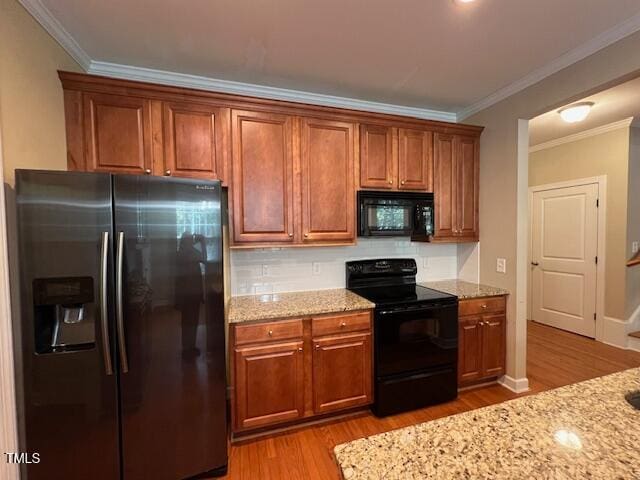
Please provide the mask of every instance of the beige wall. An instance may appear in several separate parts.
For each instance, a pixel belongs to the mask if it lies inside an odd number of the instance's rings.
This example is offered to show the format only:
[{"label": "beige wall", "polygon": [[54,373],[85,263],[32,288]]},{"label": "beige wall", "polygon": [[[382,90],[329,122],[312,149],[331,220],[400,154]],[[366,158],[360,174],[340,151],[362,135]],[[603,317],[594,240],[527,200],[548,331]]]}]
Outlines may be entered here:
[{"label": "beige wall", "polygon": [[605,315],[620,320],[626,320],[626,280],[627,208],[629,149],[629,128],[621,128],[616,130],[531,153],[529,157],[529,185],[534,186],[602,175],[607,175],[606,267],[605,276]]},{"label": "beige wall", "polygon": [[[632,254],[632,241],[640,241],[640,128],[633,126],[630,130],[629,180],[628,204],[627,213],[627,240],[625,249],[627,258],[631,258]],[[630,317],[640,304],[640,266],[627,268],[627,281],[626,285],[627,301],[627,317]]]},{"label": "beige wall", "polygon": [[[518,191],[518,119],[529,119],[573,100],[578,99],[623,77],[640,71],[640,33],[635,33],[618,42],[510,97],[464,120],[466,122],[485,126],[481,141],[480,184],[480,280],[512,291],[508,305],[507,346],[507,376],[518,379],[526,376],[525,354],[526,344],[523,332],[526,328],[526,292],[520,284],[520,295],[513,297],[518,285],[516,271],[516,257],[520,256],[520,274],[526,266],[526,261],[517,246],[518,242],[526,260],[526,242],[522,242],[522,237],[528,237],[526,223],[522,222],[518,228],[518,210],[527,213],[526,194]],[[496,257],[507,258],[507,274],[500,274],[495,272]],[[520,174],[526,176],[526,160],[520,167]],[[521,188],[526,191],[527,186],[525,182]]]},{"label": "beige wall", "polygon": [[66,152],[62,87],[57,76],[57,69],[80,71],[80,67],[75,62],[24,9],[16,0],[0,0],[0,125],[2,126],[5,182],[12,186],[14,182],[14,168],[66,169]]}]

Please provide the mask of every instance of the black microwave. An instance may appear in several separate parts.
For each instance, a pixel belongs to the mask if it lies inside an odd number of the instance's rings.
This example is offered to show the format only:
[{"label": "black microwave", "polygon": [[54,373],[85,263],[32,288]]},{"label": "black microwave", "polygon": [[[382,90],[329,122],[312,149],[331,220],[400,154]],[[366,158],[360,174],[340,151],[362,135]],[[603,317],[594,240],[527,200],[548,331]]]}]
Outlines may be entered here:
[{"label": "black microwave", "polygon": [[414,241],[429,241],[434,233],[434,197],[432,193],[389,192],[372,191],[358,191],[358,214],[359,236],[368,237],[409,236]]}]

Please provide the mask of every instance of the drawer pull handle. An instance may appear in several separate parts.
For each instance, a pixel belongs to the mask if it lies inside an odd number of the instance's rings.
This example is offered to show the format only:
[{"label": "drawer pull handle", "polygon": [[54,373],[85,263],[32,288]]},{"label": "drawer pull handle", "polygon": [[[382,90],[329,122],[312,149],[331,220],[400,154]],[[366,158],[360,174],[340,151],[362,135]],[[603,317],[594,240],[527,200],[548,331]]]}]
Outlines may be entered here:
[{"label": "drawer pull handle", "polygon": [[271,330],[269,330],[268,333],[269,336],[272,336],[273,335],[273,331]]},{"label": "drawer pull handle", "polygon": [[341,322],[340,325],[341,329],[342,328],[346,327],[346,322]]}]

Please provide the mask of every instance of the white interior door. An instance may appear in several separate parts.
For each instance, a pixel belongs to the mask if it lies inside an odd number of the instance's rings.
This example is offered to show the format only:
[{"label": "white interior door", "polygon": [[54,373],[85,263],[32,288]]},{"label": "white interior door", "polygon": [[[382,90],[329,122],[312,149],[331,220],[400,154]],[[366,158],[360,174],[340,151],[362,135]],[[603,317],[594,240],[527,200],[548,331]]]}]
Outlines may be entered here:
[{"label": "white interior door", "polygon": [[595,324],[597,276],[596,262],[598,235],[598,214],[597,209],[598,183],[542,191],[533,193],[532,243],[532,316],[535,321],[593,338],[595,337]]}]

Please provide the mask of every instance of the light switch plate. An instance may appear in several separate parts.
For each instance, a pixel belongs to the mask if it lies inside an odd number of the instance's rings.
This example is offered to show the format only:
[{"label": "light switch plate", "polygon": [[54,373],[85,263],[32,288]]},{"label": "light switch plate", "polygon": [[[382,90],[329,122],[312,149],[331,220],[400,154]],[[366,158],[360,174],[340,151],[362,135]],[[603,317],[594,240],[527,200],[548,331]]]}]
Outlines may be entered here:
[{"label": "light switch plate", "polygon": [[312,265],[312,274],[315,275],[320,275],[321,273],[321,267],[320,263],[316,262],[313,262]]},{"label": "light switch plate", "polygon": [[265,264],[263,265],[262,266],[262,275],[264,276],[268,276],[269,274],[269,266]]},{"label": "light switch plate", "polygon": [[496,269],[497,272],[502,273],[506,273],[506,259],[502,258],[497,258]]},{"label": "light switch plate", "polygon": [[634,254],[638,252],[640,248],[639,242],[638,241],[634,241],[633,243],[632,241],[632,253]]}]

